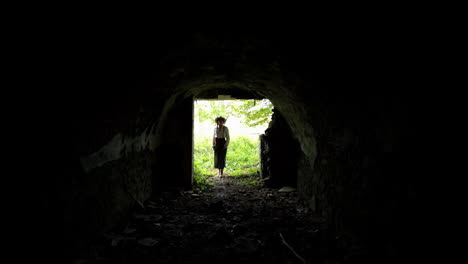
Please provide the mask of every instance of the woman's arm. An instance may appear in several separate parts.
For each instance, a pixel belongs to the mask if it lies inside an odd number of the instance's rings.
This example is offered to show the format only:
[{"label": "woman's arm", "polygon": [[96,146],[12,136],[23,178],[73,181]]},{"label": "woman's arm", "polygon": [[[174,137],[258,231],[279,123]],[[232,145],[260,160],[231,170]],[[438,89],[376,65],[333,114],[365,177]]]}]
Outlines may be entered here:
[{"label": "woman's arm", "polygon": [[212,144],[213,149],[216,145],[216,127],[214,130]]},{"label": "woman's arm", "polygon": [[229,130],[226,126],[225,129],[225,137],[226,141],[224,147],[227,148],[229,146],[230,140]]}]

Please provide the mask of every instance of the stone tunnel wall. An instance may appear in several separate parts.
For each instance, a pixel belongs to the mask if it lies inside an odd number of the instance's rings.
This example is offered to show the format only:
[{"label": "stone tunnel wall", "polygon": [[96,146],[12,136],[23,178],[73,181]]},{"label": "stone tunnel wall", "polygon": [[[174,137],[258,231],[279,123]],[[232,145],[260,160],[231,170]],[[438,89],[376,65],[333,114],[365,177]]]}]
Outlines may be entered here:
[{"label": "stone tunnel wall", "polygon": [[[128,217],[128,213],[132,207],[141,204],[150,197],[152,190],[152,165],[154,161],[155,151],[149,149],[148,145],[154,135],[150,132],[156,123],[148,123],[144,125],[138,122],[145,116],[140,113],[135,115],[135,120],[127,120],[128,124],[117,134],[111,134],[111,130],[117,132],[116,124],[123,123],[126,119],[108,120],[100,124],[94,123],[94,127],[83,122],[79,124],[93,129],[92,135],[100,138],[90,138],[88,142],[76,142],[76,151],[81,154],[75,163],[81,168],[78,173],[72,173],[72,191],[66,213],[65,223],[67,227],[68,237],[74,239],[69,242],[73,254],[83,254],[82,250],[86,250],[86,244],[98,234],[124,223]],[[74,128],[80,131],[80,126]],[[100,148],[94,147],[101,144]]]},{"label": "stone tunnel wall", "polygon": [[309,102],[309,121],[314,128],[314,134],[317,144],[317,155],[313,166],[307,156],[303,154],[298,166],[298,180],[299,192],[312,209],[325,217],[331,225],[331,229],[347,243],[359,250],[377,252],[386,256],[404,240],[405,233],[402,218],[410,210],[408,206],[409,186],[416,184],[407,179],[403,140],[406,126],[405,104],[391,96],[385,97],[380,94],[366,93],[354,93],[350,91],[335,97],[325,96]]},{"label": "stone tunnel wall", "polygon": [[268,127],[260,137],[260,143],[261,147],[260,156],[261,161],[260,172],[261,177],[265,180],[265,185],[272,188],[280,188],[283,186],[291,186],[295,188],[297,184],[298,161],[300,152],[299,144],[292,134],[291,130],[283,116],[275,109],[273,109],[273,113]]},{"label": "stone tunnel wall", "polygon": [[[188,187],[190,179],[180,177],[190,173],[192,167],[177,163],[182,157],[167,160],[174,149],[179,149],[175,154],[183,154],[182,158],[185,163],[191,162],[191,133],[186,135],[180,131],[191,131],[191,100],[186,100],[175,94],[165,94],[163,89],[159,89],[157,95],[148,100],[145,96],[136,97],[136,101],[114,104],[105,103],[106,97],[121,100],[126,99],[114,94],[90,94],[87,103],[74,110],[79,118],[75,119],[72,127],[74,143],[74,166],[68,168],[72,179],[72,191],[65,209],[65,232],[70,240],[67,254],[86,254],[88,242],[103,232],[120,226],[126,222],[132,207],[139,207],[154,194],[161,191],[161,185]],[[141,93],[151,94],[151,90],[141,89]],[[97,96],[95,106],[89,99]],[[175,169],[182,170],[178,174]]]}]

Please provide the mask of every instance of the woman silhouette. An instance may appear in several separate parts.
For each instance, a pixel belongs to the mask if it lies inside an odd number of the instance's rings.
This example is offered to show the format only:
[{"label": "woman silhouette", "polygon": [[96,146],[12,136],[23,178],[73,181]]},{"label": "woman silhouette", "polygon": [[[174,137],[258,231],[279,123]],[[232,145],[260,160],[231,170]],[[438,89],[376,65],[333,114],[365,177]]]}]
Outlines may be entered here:
[{"label": "woman silhouette", "polygon": [[218,177],[223,177],[223,171],[225,166],[227,149],[230,142],[230,138],[229,131],[228,127],[224,126],[226,120],[223,116],[219,116],[215,118],[216,126],[214,130],[213,140],[214,160],[214,167],[218,169]]}]

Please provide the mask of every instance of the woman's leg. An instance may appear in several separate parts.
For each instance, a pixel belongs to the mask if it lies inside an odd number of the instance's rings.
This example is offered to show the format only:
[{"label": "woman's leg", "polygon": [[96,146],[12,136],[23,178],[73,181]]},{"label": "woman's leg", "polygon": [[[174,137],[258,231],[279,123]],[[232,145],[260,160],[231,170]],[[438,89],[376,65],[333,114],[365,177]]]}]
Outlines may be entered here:
[{"label": "woman's leg", "polygon": [[222,176],[224,167],[225,167],[226,149],[224,148],[225,140],[223,139],[216,139],[215,156],[215,168],[218,168],[218,176]]},{"label": "woman's leg", "polygon": [[214,168],[217,168],[218,170],[217,176],[220,176],[220,149],[218,145],[217,145],[214,150]]},{"label": "woman's leg", "polygon": [[226,159],[227,149],[226,149],[223,147],[220,151],[219,159],[218,157],[220,168],[219,166],[220,170],[220,174],[221,176],[223,175],[223,171],[226,163]]}]

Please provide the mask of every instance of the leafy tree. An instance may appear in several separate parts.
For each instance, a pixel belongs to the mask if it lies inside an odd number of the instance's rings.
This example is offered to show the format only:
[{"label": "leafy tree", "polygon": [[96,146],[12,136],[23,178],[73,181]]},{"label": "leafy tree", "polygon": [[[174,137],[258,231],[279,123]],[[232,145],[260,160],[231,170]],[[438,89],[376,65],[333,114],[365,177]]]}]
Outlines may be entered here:
[{"label": "leafy tree", "polygon": [[198,102],[197,101],[195,110],[200,122],[204,121],[209,120],[214,122],[214,118],[221,115],[227,118],[229,117],[229,113],[233,113],[234,111],[232,105],[232,103],[226,103],[226,101],[219,101],[211,100],[209,101]]},{"label": "leafy tree", "polygon": [[240,118],[245,126],[252,127],[267,124],[270,120],[272,113],[273,106],[269,100],[265,99],[260,101],[252,100],[241,100],[219,101],[213,100],[206,103],[197,103],[196,112],[200,122],[207,120],[213,120],[217,116],[221,115],[228,119],[231,115]]},{"label": "leafy tree", "polygon": [[245,102],[239,105],[234,105],[234,110],[237,116],[242,118],[243,122],[246,126],[253,127],[266,124],[270,121],[272,113],[273,106],[269,100],[265,99],[260,101],[252,100],[245,100]]}]

